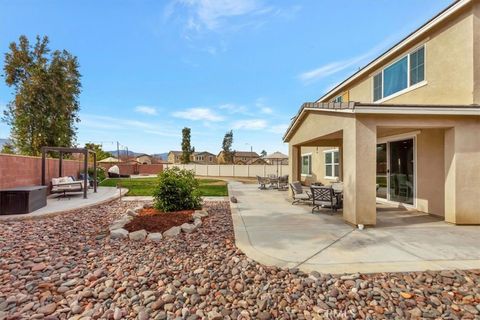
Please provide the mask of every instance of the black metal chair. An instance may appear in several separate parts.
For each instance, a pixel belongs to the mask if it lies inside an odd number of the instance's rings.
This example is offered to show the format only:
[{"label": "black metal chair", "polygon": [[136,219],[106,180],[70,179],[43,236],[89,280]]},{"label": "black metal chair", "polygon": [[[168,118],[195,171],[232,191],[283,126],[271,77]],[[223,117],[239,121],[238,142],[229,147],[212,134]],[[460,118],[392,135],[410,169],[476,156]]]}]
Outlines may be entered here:
[{"label": "black metal chair", "polygon": [[337,211],[338,207],[338,201],[333,188],[330,185],[329,187],[325,186],[311,186],[311,191],[313,204],[312,213],[313,213],[315,209],[319,210],[324,207],[330,207],[332,212],[333,213]]},{"label": "black metal chair", "polygon": [[259,185],[259,189],[263,190],[267,189],[266,185],[270,183],[270,181],[269,179],[265,177],[261,177],[257,175],[257,180]]},{"label": "black metal chair", "polygon": [[295,181],[289,184],[292,191],[294,201],[293,199],[292,205],[296,203],[305,202],[311,202],[312,198],[312,196],[308,191],[304,191],[302,186],[300,182],[299,181]]}]

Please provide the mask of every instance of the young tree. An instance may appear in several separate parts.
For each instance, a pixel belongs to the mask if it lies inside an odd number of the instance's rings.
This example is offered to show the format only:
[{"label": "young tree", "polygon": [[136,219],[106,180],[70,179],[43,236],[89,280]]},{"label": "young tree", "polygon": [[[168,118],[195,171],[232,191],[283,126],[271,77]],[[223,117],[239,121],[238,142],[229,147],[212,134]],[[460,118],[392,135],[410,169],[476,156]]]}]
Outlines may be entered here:
[{"label": "young tree", "polygon": [[267,152],[264,150],[262,150],[260,154],[261,157],[263,157],[267,156]]},{"label": "young tree", "polygon": [[[96,160],[99,161],[109,157],[112,157],[112,154],[103,150],[101,145],[100,144],[90,143],[86,143],[85,146],[85,148],[93,151],[96,153]],[[93,161],[93,156],[92,154],[90,161]]]},{"label": "young tree", "polygon": [[48,46],[49,41],[46,36],[41,39],[38,35],[34,45],[30,45],[29,41],[26,36],[20,36],[18,43],[12,42],[9,47],[9,52],[5,54],[4,72],[6,84],[14,89],[14,99],[8,104],[4,114],[3,120],[11,126],[11,137],[16,148],[20,154],[33,155],[39,155],[42,146],[72,146],[76,138],[76,130],[75,123],[79,121],[78,115],[79,107],[79,96],[81,88],[79,68],[77,58],[65,50],[61,51],[57,50],[51,52]]},{"label": "young tree", "polygon": [[186,127],[182,129],[182,145],[181,143],[182,150],[181,163],[186,164],[190,163],[190,158],[191,154],[195,152],[195,148],[191,146],[191,129],[187,127]]},{"label": "young tree", "polygon": [[231,130],[225,134],[222,145],[222,149],[224,153],[224,158],[226,163],[233,163],[234,153],[236,153],[232,150],[233,138],[233,131]]},{"label": "young tree", "polygon": [[15,154],[15,150],[13,145],[9,142],[4,144],[0,152],[0,153],[7,154]]}]

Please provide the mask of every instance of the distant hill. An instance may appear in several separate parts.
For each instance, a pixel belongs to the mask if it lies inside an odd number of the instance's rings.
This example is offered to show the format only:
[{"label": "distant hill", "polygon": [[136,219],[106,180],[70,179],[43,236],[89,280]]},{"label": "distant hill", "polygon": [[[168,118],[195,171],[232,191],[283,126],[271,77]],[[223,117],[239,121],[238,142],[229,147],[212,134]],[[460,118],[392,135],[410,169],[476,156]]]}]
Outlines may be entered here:
[{"label": "distant hill", "polygon": [[[168,153],[156,153],[151,155],[158,158],[160,158],[163,160],[167,160]],[[137,152],[128,150],[128,154],[131,158],[132,157],[141,155],[146,153]],[[127,151],[125,150],[119,150],[120,157],[127,156]],[[113,155],[113,157],[117,157],[117,150],[112,150],[114,151],[106,151]]]}]

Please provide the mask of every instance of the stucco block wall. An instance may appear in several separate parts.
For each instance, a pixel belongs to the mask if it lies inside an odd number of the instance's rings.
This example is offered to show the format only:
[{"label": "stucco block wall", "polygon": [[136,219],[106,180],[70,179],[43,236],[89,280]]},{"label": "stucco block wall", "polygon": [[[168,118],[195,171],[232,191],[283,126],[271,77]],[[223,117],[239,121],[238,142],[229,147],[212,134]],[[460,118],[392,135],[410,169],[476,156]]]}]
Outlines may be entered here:
[{"label": "stucco block wall", "polygon": [[[12,155],[0,154],[0,189],[12,188],[17,187],[24,186],[41,185],[42,162],[40,157],[35,157]],[[62,164],[63,176],[71,176],[78,177],[79,171],[83,169],[83,161],[63,160]],[[52,178],[58,177],[59,163],[59,159],[47,159],[46,176],[46,181],[50,182]]]},{"label": "stucco block wall", "polygon": [[[480,4],[477,0],[472,6],[468,7],[445,23],[433,29],[429,34],[404,48],[398,53],[369,74],[353,83],[348,87],[350,101],[373,103],[372,77],[383,68],[424,43],[425,47],[425,78],[427,84],[416,89],[408,91],[396,97],[384,101],[381,103],[404,104],[466,104],[479,103],[480,98]],[[329,100],[337,95],[333,95],[325,100]]]}]

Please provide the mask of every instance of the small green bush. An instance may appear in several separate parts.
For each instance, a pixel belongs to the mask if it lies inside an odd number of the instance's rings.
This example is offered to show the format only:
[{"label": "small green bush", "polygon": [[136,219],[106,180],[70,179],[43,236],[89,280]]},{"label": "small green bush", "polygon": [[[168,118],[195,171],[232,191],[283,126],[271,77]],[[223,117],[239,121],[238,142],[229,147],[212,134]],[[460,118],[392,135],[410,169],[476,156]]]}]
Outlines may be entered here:
[{"label": "small green bush", "polygon": [[200,208],[201,200],[198,181],[195,178],[193,171],[181,169],[177,167],[173,167],[165,170],[158,175],[158,181],[153,194],[155,208],[162,211],[167,212],[194,209]]}]

